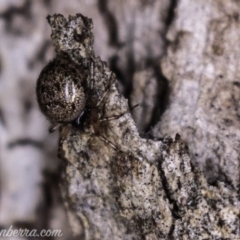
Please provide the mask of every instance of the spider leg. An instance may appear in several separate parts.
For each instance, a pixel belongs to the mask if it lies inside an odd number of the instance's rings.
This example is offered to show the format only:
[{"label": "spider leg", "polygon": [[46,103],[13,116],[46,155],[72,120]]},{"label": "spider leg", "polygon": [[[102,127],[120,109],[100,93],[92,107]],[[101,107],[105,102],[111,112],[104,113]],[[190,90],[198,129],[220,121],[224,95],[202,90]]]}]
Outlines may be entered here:
[{"label": "spider leg", "polygon": [[121,152],[121,150],[111,142],[105,138],[101,136],[99,136],[99,138],[108,144],[115,150]]},{"label": "spider leg", "polygon": [[[94,87],[94,81],[95,69],[94,71],[95,66],[95,62],[91,60],[89,68],[90,74],[90,85],[89,83],[90,94],[91,96],[91,94],[94,90],[93,91]],[[106,96],[110,90],[110,88],[115,79],[116,78],[111,76],[113,76],[113,73],[111,73],[110,77],[110,81],[108,85],[106,90],[101,98],[96,105],[96,107],[98,107]]]},{"label": "spider leg", "polygon": [[51,127],[50,125],[49,132],[50,133],[52,133],[59,128],[62,124],[60,123],[54,123],[54,125],[53,123]]},{"label": "spider leg", "polygon": [[[109,145],[115,150],[119,152],[122,152],[118,147],[101,135],[99,122],[109,120],[117,119],[127,113],[129,111],[126,111],[118,115],[114,115],[114,116],[101,119],[98,118],[98,108],[105,98],[110,91],[112,85],[115,80],[115,76],[112,72],[109,78],[109,82],[106,87],[104,92],[99,100],[96,105],[90,98],[89,103],[90,104],[88,104],[91,110],[90,111],[90,117],[91,121],[94,131],[95,135],[97,136],[103,141]],[[90,80],[89,87],[89,93],[90,97],[94,90],[94,74],[95,76],[94,67],[95,62],[91,60],[89,68],[90,73],[89,76]],[[81,119],[81,115],[77,120],[79,123]],[[138,104],[131,108],[132,109],[133,109],[138,106]]]},{"label": "spider leg", "polygon": [[86,112],[86,108],[85,108],[74,122],[74,125],[75,123],[78,127],[81,123],[81,121],[84,116]]},{"label": "spider leg", "polygon": [[92,60],[90,63],[90,89],[93,90],[94,86],[94,80],[93,82],[94,78],[95,72],[94,70],[95,64]]},{"label": "spider leg", "polygon": [[[100,139],[101,139],[108,144],[115,150],[119,152],[124,152],[121,150],[115,145],[110,141],[108,140],[104,137],[99,134],[98,135]],[[99,119],[100,123],[102,121],[108,121],[120,118],[122,116],[128,112],[129,112],[128,110],[118,115],[114,115],[114,116],[101,119]],[[140,104],[138,104],[134,105],[134,106],[129,109],[132,110],[138,106]]]},{"label": "spider leg", "polygon": [[108,85],[106,90],[103,95],[99,101],[96,106],[98,107],[109,92],[113,82],[114,82],[115,78],[111,76],[113,75],[111,74],[110,80],[111,79]]},{"label": "spider leg", "polygon": [[[123,113],[116,115],[110,116],[112,117],[108,117],[101,119],[99,119],[100,122],[105,121],[109,121],[120,118],[121,117],[127,113],[129,112],[129,110],[124,111]],[[134,106],[130,108],[130,112],[132,110],[138,106],[140,104],[138,104],[134,105]]]}]

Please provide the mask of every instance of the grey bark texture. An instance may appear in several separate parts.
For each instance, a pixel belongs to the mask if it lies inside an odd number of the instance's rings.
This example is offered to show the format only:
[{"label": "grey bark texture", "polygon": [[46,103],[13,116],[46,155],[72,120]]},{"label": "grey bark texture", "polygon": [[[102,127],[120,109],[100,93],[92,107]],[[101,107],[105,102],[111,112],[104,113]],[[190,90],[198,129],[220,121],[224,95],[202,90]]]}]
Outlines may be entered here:
[{"label": "grey bark texture", "polygon": [[[0,229],[7,229],[11,224],[16,228],[42,229],[47,228],[61,228],[64,234],[62,239],[74,239],[70,227],[78,239],[240,239],[239,184],[240,180],[239,149],[239,109],[240,83],[238,74],[239,50],[239,3],[235,1],[168,1],[123,1],[71,0],[33,1],[23,0],[2,2],[0,12],[0,149]],[[57,160],[57,134],[48,135],[49,124],[39,112],[35,97],[35,84],[41,70],[48,61],[55,57],[50,37],[51,31],[44,17],[59,12],[66,17],[80,13],[94,20],[95,75],[93,99],[97,103],[101,96],[108,91],[106,96],[98,108],[97,135],[89,116],[79,129],[68,123],[60,128],[58,155],[62,161]],[[66,218],[58,187],[59,181],[64,204],[67,210]],[[100,121],[119,114],[123,116],[112,120]],[[133,120],[128,108],[140,104],[132,112]],[[108,92],[110,74],[114,80]],[[71,56],[66,46],[64,52]]]},{"label": "grey bark texture", "polygon": [[239,3],[234,1],[227,4],[223,1],[215,1],[211,3],[207,1],[195,1],[190,3],[181,0],[176,11],[176,17],[167,34],[167,38],[170,43],[166,54],[161,63],[163,73],[169,81],[171,92],[169,102],[169,106],[162,117],[161,121],[155,129],[157,135],[162,134],[173,135],[177,132],[188,142],[191,154],[191,159],[200,163],[211,183],[218,179],[227,182],[235,188],[239,190],[240,175],[239,153],[240,145],[240,123],[239,115],[240,111],[239,106],[240,97],[238,61],[240,53],[238,46],[239,38]]},{"label": "grey bark texture", "polygon": [[[87,62],[90,67],[86,71],[87,86],[90,86],[93,77],[93,90],[87,99],[87,103],[93,99],[95,104],[89,111],[97,111],[98,115],[92,123],[91,112],[87,116],[82,129],[71,126],[67,136],[65,132],[69,129],[68,124],[63,124],[60,136],[59,157],[65,161],[64,174],[62,180],[62,188],[65,204],[68,210],[70,223],[75,234],[85,239],[199,239],[234,238],[239,236],[239,203],[236,192],[230,190],[224,184],[218,183],[214,188],[208,185],[201,172],[191,165],[188,149],[178,134],[174,140],[158,140],[141,138],[131,117],[127,113],[127,103],[116,87],[116,80],[100,58],[95,58],[93,53],[86,55],[91,48],[92,36],[86,33],[81,21],[86,22],[80,14],[66,20],[62,15],[53,15],[50,19],[52,30],[52,40],[58,54],[66,53],[71,59],[69,66],[73,60],[81,70],[83,64]],[[74,33],[77,29],[85,37],[83,46],[78,40],[74,40]],[[119,115],[116,119],[107,119]],[[111,84],[110,91],[107,87]],[[92,62],[94,67],[90,69]]]}]

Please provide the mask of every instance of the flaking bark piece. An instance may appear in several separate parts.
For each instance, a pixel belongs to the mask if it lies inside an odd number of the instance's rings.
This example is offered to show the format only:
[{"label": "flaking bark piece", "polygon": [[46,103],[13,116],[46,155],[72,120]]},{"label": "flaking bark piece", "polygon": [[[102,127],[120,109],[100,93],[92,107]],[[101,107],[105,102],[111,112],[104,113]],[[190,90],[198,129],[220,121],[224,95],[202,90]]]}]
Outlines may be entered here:
[{"label": "flaking bark piece", "polygon": [[[94,133],[91,120],[87,115],[80,127],[75,127],[71,124],[63,126],[60,131],[59,156],[63,161],[61,189],[69,217],[69,221],[74,233],[82,239],[198,239],[237,239],[239,235],[239,201],[237,193],[227,188],[221,182],[216,186],[209,186],[197,166],[193,167],[191,164],[187,147],[178,134],[173,142],[171,139],[155,140],[140,138],[136,127],[129,113],[113,120],[99,121],[107,117],[115,116],[128,111],[127,102],[116,88],[115,81],[111,80],[112,84],[110,90],[105,98],[98,107],[99,136]],[[110,80],[115,77],[100,58],[95,58],[93,53],[86,59],[82,53],[87,51],[75,49],[68,45],[68,37],[75,28],[79,28],[79,19],[83,15],[76,15],[66,19],[61,15],[65,26],[71,26],[71,29],[59,27],[56,37],[53,30],[52,37],[57,52],[68,54],[70,58],[78,64],[84,64],[94,61],[94,91],[92,96],[97,103],[106,91]],[[59,35],[67,37],[59,46],[56,40]],[[55,26],[59,23],[53,19],[55,15],[51,19],[51,26]],[[83,46],[91,49],[91,46]]]}]

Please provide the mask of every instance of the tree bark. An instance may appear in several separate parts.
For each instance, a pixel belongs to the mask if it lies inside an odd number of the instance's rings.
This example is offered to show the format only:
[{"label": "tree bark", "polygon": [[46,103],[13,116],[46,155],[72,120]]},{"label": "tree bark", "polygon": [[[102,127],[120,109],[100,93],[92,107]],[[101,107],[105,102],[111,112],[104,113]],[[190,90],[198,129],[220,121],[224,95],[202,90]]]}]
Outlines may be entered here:
[{"label": "tree bark", "polygon": [[[7,229],[12,225],[16,228],[40,229],[61,228],[64,234],[62,239],[73,239],[68,222],[79,239],[119,239],[239,239],[239,184],[240,180],[239,147],[239,81],[238,77],[239,3],[233,0],[201,1],[174,0],[142,1],[72,0],[68,2],[62,0],[40,1],[19,0],[1,2],[0,17],[0,185],[0,229]],[[94,45],[95,55],[101,57],[95,70],[103,76],[112,72],[116,74],[116,80],[99,108],[100,118],[128,112],[118,119],[101,122],[99,135],[93,132],[91,120],[87,120],[82,130],[69,126],[67,131],[62,128],[60,137],[66,139],[59,144],[59,154],[61,161],[56,158],[58,134],[48,135],[49,123],[39,112],[35,95],[35,83],[43,66],[55,56],[50,38],[50,29],[45,19],[48,14],[60,13],[67,17],[80,12],[93,19],[95,40]],[[105,92],[107,84],[105,77],[101,76],[95,97]],[[66,219],[58,187],[59,182],[68,214]],[[109,68],[101,69],[102,60],[108,63]],[[128,109],[136,104],[140,105],[131,111],[133,121]],[[60,180],[59,164],[63,173]]]},{"label": "tree bark", "polygon": [[[116,79],[100,58],[96,58],[92,55],[85,57],[85,52],[91,52],[83,49],[93,49],[89,44],[79,48],[81,52],[75,47],[80,44],[72,39],[72,32],[80,28],[82,36],[88,36],[81,24],[82,15],[77,15],[65,21],[62,15],[53,15],[50,19],[52,30],[52,39],[58,54],[66,53],[81,69],[84,63],[89,62],[89,67],[87,75],[87,86],[90,86],[92,78],[94,79],[92,95],[88,96],[86,104],[93,99],[95,106],[88,112],[97,111],[99,117],[93,121],[91,112],[87,116],[85,122],[81,123],[82,128],[64,124],[61,131],[59,151],[59,157],[66,162],[63,168],[62,190],[70,221],[74,233],[85,239],[210,239],[218,238],[231,239],[239,237],[239,203],[237,193],[229,188],[224,184],[218,183],[215,187],[208,185],[203,175],[197,168],[191,165],[188,149],[178,133],[173,141],[169,139],[158,140],[153,137],[147,138],[141,138],[131,117],[127,112],[127,102],[116,88]],[[92,43],[91,37],[84,42]],[[109,120],[112,116],[118,116],[113,119]],[[110,91],[107,87],[111,84]],[[91,78],[92,71],[95,74]],[[90,69],[93,63],[94,68]]]}]

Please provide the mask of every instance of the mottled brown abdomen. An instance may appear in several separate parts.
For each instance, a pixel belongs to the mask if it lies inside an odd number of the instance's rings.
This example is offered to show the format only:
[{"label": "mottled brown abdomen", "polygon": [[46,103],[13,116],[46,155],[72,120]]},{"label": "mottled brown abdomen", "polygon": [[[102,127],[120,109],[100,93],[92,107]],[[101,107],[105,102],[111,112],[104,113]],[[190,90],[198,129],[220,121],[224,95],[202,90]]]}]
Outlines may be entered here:
[{"label": "mottled brown abdomen", "polygon": [[76,119],[83,111],[85,107],[86,101],[83,84],[84,82],[84,74],[81,74],[80,70],[77,66],[73,64],[69,64],[69,62],[59,57],[57,57],[52,61],[47,64],[42,71],[38,79],[37,84],[36,92],[37,96],[37,100],[40,108],[43,113],[52,123],[65,122],[70,122]]}]

